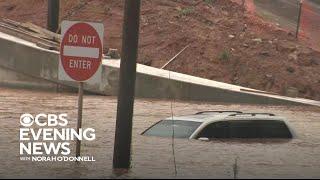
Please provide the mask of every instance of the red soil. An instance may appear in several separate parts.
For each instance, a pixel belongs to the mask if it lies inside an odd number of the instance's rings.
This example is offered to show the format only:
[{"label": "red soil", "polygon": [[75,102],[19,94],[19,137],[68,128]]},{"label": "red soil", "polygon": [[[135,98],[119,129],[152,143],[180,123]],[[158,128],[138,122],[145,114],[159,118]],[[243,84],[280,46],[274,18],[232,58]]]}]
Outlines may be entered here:
[{"label": "red soil", "polygon": [[[155,67],[160,67],[187,45],[191,44],[176,60],[169,65],[167,69],[183,73],[210,79],[278,93],[283,95],[289,87],[297,88],[300,97],[309,98],[320,100],[320,54],[296,41],[293,34],[280,29],[275,26],[260,19],[252,13],[245,11],[239,4],[226,0],[168,0],[164,1],[142,0],[140,28],[139,55],[138,62]],[[123,16],[123,1],[115,0],[82,0],[72,1],[62,0],[61,19],[91,21],[99,21],[105,24],[105,47],[121,49],[122,22]],[[0,5],[0,16],[23,22],[31,22],[44,27],[46,26],[46,1],[34,0],[23,1],[17,0],[1,0]]]}]

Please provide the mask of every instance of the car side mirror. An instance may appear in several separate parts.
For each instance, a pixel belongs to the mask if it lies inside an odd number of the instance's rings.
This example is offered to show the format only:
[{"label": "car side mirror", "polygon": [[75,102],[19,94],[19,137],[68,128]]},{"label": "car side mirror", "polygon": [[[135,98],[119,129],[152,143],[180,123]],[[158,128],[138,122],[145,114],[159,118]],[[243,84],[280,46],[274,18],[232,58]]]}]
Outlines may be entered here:
[{"label": "car side mirror", "polygon": [[198,138],[198,140],[207,142],[208,140],[209,142],[209,138],[205,137],[202,137]]}]

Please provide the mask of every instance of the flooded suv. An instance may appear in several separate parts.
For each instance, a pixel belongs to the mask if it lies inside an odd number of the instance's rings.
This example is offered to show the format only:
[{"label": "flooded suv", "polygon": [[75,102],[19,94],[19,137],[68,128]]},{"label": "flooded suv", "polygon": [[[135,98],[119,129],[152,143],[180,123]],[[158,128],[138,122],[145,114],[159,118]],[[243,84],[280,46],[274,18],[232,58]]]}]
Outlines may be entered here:
[{"label": "flooded suv", "polygon": [[269,113],[245,113],[238,111],[204,111],[192,115],[171,117],[165,119],[158,122],[142,133],[143,135],[165,137],[171,137],[174,135],[175,138],[204,139],[214,139],[219,138],[223,139],[236,138],[277,138],[290,139],[294,137],[293,131],[287,123],[285,118]]}]

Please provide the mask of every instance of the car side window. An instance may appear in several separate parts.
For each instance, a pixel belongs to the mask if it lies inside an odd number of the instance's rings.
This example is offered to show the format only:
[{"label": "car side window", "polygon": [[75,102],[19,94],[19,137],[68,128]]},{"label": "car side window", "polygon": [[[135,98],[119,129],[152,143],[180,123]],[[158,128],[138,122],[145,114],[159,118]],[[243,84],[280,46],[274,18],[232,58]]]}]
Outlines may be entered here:
[{"label": "car side window", "polygon": [[197,138],[210,138],[208,139],[215,138],[228,138],[229,134],[229,126],[228,122],[217,122],[210,124],[205,127],[199,134]]},{"label": "car side window", "polygon": [[290,131],[284,122],[280,121],[272,120],[257,120],[255,121],[230,121],[230,138],[292,138],[292,135]]},{"label": "car side window", "polygon": [[230,138],[259,138],[259,127],[257,122],[253,121],[230,121],[230,128],[229,130]]},{"label": "car side window", "polygon": [[259,137],[262,138],[291,138],[293,137],[289,129],[285,123],[281,121],[271,121],[273,122],[267,121],[260,121],[259,126]]},{"label": "car side window", "polygon": [[281,121],[271,120],[231,120],[233,121],[217,122],[213,123],[206,126],[199,134],[197,138],[210,138],[208,139],[215,138],[292,138],[292,135],[289,129],[285,123]]}]

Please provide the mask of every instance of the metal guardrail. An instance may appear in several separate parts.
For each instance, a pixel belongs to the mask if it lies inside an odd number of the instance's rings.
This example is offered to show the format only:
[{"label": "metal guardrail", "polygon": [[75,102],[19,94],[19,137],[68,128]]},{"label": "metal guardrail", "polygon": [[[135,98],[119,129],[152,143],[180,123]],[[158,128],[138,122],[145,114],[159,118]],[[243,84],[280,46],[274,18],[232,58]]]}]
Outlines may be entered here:
[{"label": "metal guardrail", "polygon": [[47,30],[37,26],[30,23],[21,23],[17,22],[7,19],[0,19],[0,32],[2,32],[22,39],[28,41],[35,43],[38,46],[46,49],[59,51],[59,46],[60,36],[57,34],[47,31]]}]

